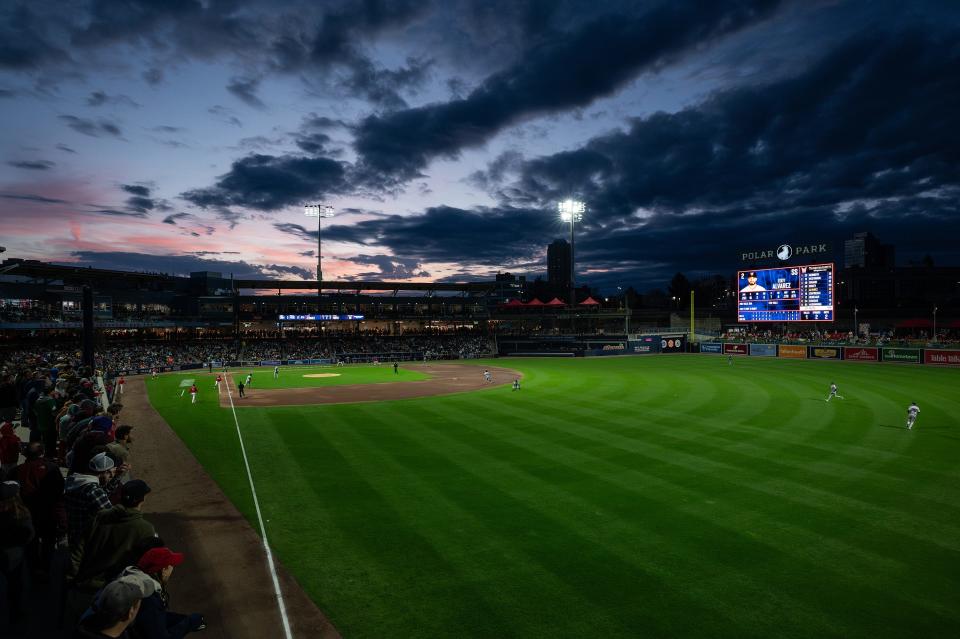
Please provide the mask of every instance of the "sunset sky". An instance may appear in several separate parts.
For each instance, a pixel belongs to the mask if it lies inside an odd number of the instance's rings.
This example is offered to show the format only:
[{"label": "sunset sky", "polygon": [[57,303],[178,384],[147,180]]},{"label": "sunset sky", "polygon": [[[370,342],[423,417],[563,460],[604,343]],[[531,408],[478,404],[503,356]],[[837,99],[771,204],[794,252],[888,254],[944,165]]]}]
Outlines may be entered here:
[{"label": "sunset sky", "polygon": [[589,208],[577,238],[579,279],[603,288],[627,283],[642,289],[663,285],[676,270],[690,275],[732,272],[738,250],[787,242],[834,241],[867,229],[896,246],[899,264],[930,254],[938,264],[960,264],[960,2],[739,0],[731,2],[506,0],[291,2],[227,0],[10,1],[0,3],[0,241],[10,257],[174,273],[209,270],[300,279],[315,276],[316,223],[303,217],[304,203],[326,202],[337,212],[323,227],[325,278],[464,280],[488,278],[498,271],[544,275],[546,243],[566,234],[556,215],[557,200],[582,198]]}]

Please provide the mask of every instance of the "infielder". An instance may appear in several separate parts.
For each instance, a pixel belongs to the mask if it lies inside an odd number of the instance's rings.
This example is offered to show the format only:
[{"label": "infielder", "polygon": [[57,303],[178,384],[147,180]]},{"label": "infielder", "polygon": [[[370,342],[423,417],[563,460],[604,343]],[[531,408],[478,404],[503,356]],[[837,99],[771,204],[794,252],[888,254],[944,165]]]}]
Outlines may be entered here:
[{"label": "infielder", "polygon": [[195,404],[196,402],[198,391],[197,387],[195,384],[190,387],[191,403],[191,404]]}]

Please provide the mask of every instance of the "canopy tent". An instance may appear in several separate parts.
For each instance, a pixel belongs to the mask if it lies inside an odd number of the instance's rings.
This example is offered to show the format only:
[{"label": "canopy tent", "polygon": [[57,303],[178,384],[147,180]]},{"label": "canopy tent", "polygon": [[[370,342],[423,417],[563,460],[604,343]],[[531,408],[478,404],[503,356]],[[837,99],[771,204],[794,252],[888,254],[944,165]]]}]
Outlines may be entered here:
[{"label": "canopy tent", "polygon": [[582,306],[599,306],[600,304],[598,301],[594,300],[591,296],[586,299],[579,304]]},{"label": "canopy tent", "polygon": [[546,303],[545,306],[551,307],[566,306],[566,303],[555,296],[551,301]]},{"label": "canopy tent", "polygon": [[545,304],[537,298],[533,298],[533,299],[528,302],[527,302],[526,306],[531,307],[541,307],[545,306]]},{"label": "canopy tent", "polygon": [[499,305],[502,307],[507,308],[519,308],[524,306],[523,302],[517,299],[512,299],[507,302]]}]

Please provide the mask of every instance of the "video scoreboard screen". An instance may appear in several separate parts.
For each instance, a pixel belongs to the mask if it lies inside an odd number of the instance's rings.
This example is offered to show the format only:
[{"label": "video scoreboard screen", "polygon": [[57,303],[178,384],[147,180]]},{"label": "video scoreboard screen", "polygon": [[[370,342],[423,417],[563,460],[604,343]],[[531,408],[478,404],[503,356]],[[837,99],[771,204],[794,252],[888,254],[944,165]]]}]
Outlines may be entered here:
[{"label": "video scoreboard screen", "polygon": [[834,321],[834,264],[816,264],[779,268],[738,271],[738,322],[748,322]]}]

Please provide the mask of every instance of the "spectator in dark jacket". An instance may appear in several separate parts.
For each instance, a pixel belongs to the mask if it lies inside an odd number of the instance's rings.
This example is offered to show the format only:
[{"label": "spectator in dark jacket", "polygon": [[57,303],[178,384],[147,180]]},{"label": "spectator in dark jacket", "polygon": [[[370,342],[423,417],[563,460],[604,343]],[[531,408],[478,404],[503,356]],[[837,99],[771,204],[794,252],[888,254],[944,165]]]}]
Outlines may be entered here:
[{"label": "spectator in dark jacket", "polygon": [[34,532],[29,511],[19,497],[19,486],[15,481],[0,482],[0,580],[6,582],[6,596],[4,601],[0,601],[0,636],[7,636],[9,628],[14,627],[25,614],[29,583],[26,556],[26,547],[34,536]]},{"label": "spectator in dark jacket", "polygon": [[31,559],[42,571],[48,567],[55,545],[59,537],[66,533],[66,515],[63,496],[64,488],[64,480],[57,464],[44,458],[45,449],[42,443],[35,442],[28,445],[24,453],[26,460],[14,469],[10,477],[20,483],[20,494],[31,515],[36,532],[36,538],[31,546]]},{"label": "spectator in dark jacket", "polygon": [[5,419],[0,422],[0,480],[4,479],[7,475],[17,464],[19,460],[21,440],[16,434],[12,422]]},{"label": "spectator in dark jacket", "polygon": [[184,554],[173,552],[164,547],[148,550],[136,565],[140,570],[153,578],[160,586],[159,590],[143,601],[140,612],[133,626],[131,635],[136,639],[179,639],[191,632],[203,629],[205,625],[202,615],[195,613],[188,615],[169,612],[169,595],[166,588],[175,567],[184,561]]}]

